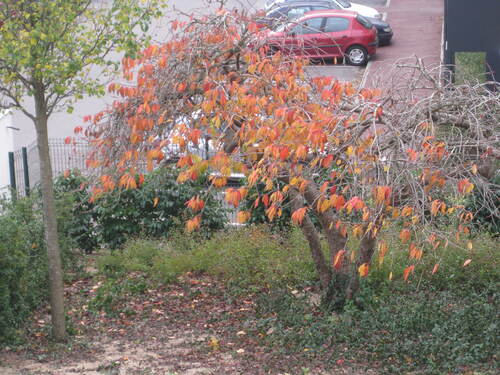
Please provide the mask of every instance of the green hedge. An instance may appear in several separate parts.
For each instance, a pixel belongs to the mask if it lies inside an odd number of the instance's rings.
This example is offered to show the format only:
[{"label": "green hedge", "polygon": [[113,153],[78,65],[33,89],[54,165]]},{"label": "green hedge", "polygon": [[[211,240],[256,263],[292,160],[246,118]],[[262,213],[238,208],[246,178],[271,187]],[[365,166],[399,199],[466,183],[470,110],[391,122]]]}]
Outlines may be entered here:
[{"label": "green hedge", "polygon": [[22,323],[34,308],[45,298],[47,290],[47,265],[46,250],[43,237],[43,229],[41,212],[36,207],[32,199],[20,199],[15,202],[0,201],[0,253],[0,344],[15,340]]}]

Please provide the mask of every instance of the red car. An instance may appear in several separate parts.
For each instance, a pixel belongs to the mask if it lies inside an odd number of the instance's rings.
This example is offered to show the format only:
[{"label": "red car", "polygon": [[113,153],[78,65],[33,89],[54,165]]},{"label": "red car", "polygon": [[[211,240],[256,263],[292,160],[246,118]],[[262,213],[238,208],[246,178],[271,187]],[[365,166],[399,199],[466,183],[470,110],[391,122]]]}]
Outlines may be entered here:
[{"label": "red car", "polygon": [[329,59],[334,58],[345,58],[350,65],[365,65],[370,57],[375,54],[378,43],[377,32],[370,22],[355,12],[336,10],[320,10],[309,12],[290,23],[280,26],[274,31],[268,31],[263,42],[273,51],[280,51],[285,54],[309,58]]}]

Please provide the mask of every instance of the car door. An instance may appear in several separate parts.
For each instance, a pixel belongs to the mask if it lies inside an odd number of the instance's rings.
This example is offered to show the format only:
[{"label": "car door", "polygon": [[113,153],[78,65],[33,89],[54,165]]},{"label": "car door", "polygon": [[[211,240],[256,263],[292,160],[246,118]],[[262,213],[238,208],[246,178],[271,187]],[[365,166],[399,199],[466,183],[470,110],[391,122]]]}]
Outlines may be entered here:
[{"label": "car door", "polygon": [[352,44],[351,21],[349,18],[337,16],[326,17],[323,31],[322,48],[326,56],[331,58],[336,57],[342,57],[346,47]]},{"label": "car door", "polygon": [[314,17],[300,22],[296,27],[295,37],[296,41],[294,54],[298,56],[313,57],[321,55],[321,49],[318,41],[321,40],[322,32],[321,30],[324,22],[324,17]]}]

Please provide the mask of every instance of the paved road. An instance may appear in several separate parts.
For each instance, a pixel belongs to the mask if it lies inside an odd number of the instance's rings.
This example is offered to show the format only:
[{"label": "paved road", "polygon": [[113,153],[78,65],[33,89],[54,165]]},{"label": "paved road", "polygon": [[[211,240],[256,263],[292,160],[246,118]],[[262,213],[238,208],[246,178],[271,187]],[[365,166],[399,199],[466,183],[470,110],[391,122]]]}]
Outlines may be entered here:
[{"label": "paved road", "polygon": [[389,77],[397,79],[391,72],[393,66],[398,61],[416,56],[423,59],[426,64],[437,66],[440,62],[442,25],[444,8],[442,0],[391,0],[390,5],[387,9],[387,20],[391,25],[394,31],[394,36],[391,45],[387,47],[379,48],[375,57],[370,66],[367,81],[367,87],[382,86],[388,82]]}]

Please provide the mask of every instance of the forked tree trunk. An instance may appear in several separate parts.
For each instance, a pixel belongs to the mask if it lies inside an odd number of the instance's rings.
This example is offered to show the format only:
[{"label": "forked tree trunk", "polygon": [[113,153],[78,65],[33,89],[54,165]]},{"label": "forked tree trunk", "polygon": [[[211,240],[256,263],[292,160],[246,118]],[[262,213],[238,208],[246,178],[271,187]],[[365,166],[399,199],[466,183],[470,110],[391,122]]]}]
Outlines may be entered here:
[{"label": "forked tree trunk", "polygon": [[48,257],[49,285],[49,290],[51,313],[53,338],[57,341],[64,341],[66,336],[64,306],[63,279],[62,265],[59,244],[53,185],[53,180],[49,149],[47,124],[48,120],[46,104],[44,94],[42,90],[35,94],[35,99],[36,115],[35,124],[37,136],[38,152],[40,161],[41,177],[41,188],[43,205],[44,231]]},{"label": "forked tree trunk", "polygon": [[[311,220],[307,214],[306,214],[301,225],[301,229],[309,244],[312,258],[319,276],[322,289],[326,290],[330,285],[332,276],[329,265],[327,263],[322,250],[321,245],[320,237]],[[291,192],[291,202],[292,210],[294,211],[303,207],[303,198],[299,193],[292,189]]]},{"label": "forked tree trunk", "polygon": [[[321,286],[325,293],[324,302],[334,308],[338,308],[344,305],[346,300],[352,299],[359,290],[359,276],[357,271],[359,266],[364,263],[370,263],[375,250],[376,239],[372,238],[370,234],[365,235],[361,240],[358,251],[359,256],[355,262],[351,263],[348,259],[344,258],[341,266],[337,269],[333,268],[335,256],[342,250],[346,250],[347,238],[342,235],[339,230],[335,228],[335,217],[331,210],[328,210],[317,215],[321,226],[324,233],[330,256],[329,263],[325,258],[324,254],[322,250],[320,236],[309,216],[305,215],[301,228],[308,242],[313,260],[320,279]],[[314,207],[321,195],[318,188],[310,182],[307,186],[303,195],[291,189],[291,202],[293,211],[303,207],[304,201],[311,207]]]}]

